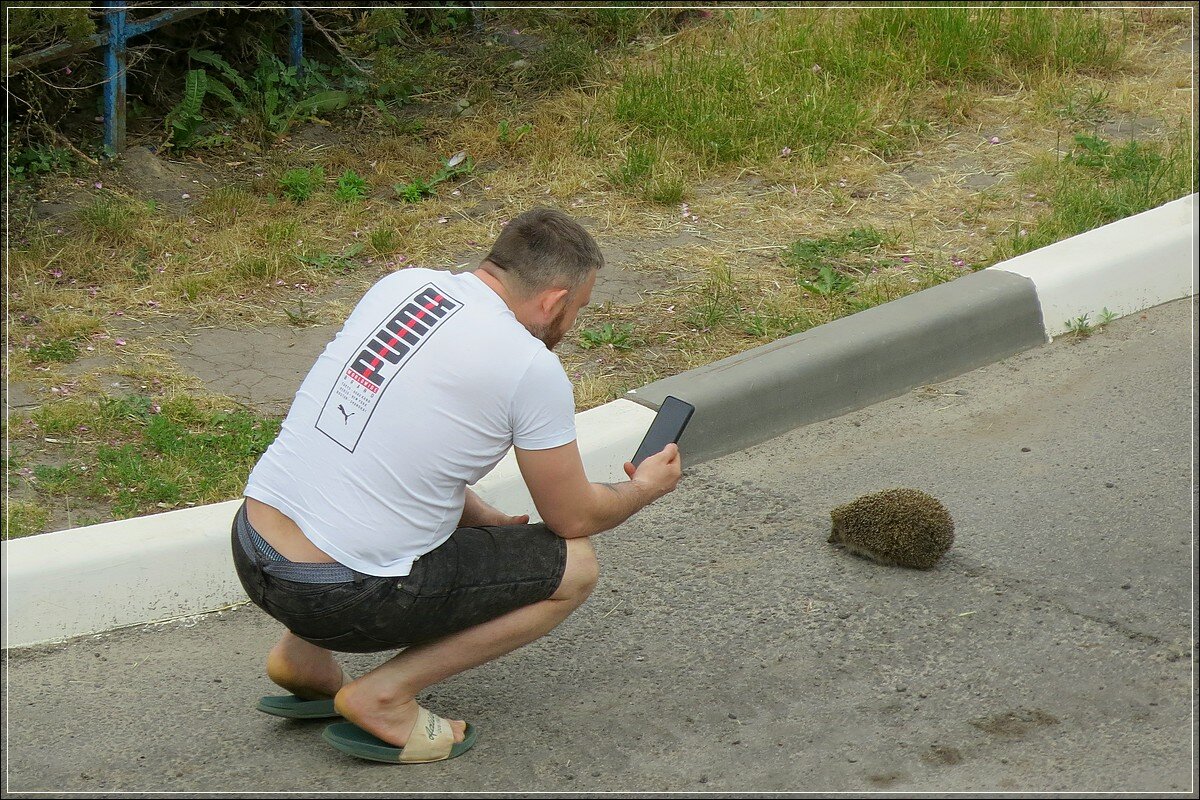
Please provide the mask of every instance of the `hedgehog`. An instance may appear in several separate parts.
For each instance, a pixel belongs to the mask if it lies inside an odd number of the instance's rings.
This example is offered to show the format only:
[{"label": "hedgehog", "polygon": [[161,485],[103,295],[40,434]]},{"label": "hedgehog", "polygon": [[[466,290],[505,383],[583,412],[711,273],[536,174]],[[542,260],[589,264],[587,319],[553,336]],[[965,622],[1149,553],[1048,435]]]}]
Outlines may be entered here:
[{"label": "hedgehog", "polygon": [[851,552],[889,566],[901,566],[922,569],[932,568],[951,546],[954,539],[954,523],[949,513],[938,500],[917,489],[893,488],[864,496],[831,510],[832,530],[828,542],[842,545]]}]

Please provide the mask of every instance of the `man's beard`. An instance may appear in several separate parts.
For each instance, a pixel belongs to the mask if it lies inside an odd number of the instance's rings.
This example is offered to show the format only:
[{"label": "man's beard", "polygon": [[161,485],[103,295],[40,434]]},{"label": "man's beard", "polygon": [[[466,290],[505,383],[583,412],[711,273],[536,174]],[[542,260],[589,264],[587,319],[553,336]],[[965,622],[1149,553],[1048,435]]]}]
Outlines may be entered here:
[{"label": "man's beard", "polygon": [[549,350],[553,350],[558,343],[562,340],[567,332],[566,328],[561,326],[567,310],[563,309],[557,316],[546,325],[526,327],[532,335],[543,342]]}]

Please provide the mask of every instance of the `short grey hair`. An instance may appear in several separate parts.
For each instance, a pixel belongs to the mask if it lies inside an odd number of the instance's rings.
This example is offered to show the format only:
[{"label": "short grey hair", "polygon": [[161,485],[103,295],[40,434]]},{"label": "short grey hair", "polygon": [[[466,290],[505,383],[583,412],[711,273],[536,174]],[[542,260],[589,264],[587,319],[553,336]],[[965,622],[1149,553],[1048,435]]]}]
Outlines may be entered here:
[{"label": "short grey hair", "polygon": [[516,216],[503,229],[485,259],[515,279],[520,290],[532,294],[551,288],[566,288],[573,294],[588,278],[591,273],[604,265],[604,258],[596,242],[581,225],[564,212],[548,208],[534,208]]}]

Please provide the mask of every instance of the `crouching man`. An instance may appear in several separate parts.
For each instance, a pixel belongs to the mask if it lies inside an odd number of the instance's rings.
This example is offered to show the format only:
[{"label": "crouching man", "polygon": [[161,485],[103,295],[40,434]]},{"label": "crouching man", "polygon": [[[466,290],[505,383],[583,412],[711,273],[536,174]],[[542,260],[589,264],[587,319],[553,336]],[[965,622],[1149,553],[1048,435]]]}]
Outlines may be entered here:
[{"label": "crouching man", "polygon": [[[597,581],[598,565],[588,537],[609,529],[675,488],[682,472],[675,444],[635,468],[627,462],[625,483],[589,483],[576,442],[572,386],[553,351],[587,303],[604,259],[590,235],[566,214],[536,208],[510,221],[476,271],[458,274],[413,268],[386,276],[367,292],[304,380],[278,437],[254,468],[233,525],[232,547],[237,572],[251,600],[287,628],[265,661],[268,677],[291,695],[262,698],[259,710],[290,718],[345,717],[323,735],[336,748],[362,758],[400,763],[436,761],[460,755],[475,743],[474,726],[433,715],[415,701],[422,689],[496,658],[547,634],[585,601]],[[543,524],[507,515],[480,500],[469,488],[499,462],[511,445]],[[351,681],[332,653],[397,651],[401,652],[372,671]]]}]

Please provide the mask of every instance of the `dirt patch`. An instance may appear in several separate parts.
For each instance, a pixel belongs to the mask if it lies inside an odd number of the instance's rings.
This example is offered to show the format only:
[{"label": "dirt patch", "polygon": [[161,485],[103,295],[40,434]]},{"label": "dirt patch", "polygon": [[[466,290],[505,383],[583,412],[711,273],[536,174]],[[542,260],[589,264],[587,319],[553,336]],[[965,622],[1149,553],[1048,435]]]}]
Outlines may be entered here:
[{"label": "dirt patch", "polygon": [[1010,711],[971,720],[973,726],[991,735],[1006,738],[1020,738],[1040,728],[1060,724],[1060,720],[1048,713],[1039,709],[1020,709]]},{"label": "dirt patch", "polygon": [[920,758],[922,762],[932,766],[948,766],[958,764],[964,760],[961,751],[954,747],[946,745],[935,744],[930,746],[928,750],[921,754]]},{"label": "dirt patch", "polygon": [[121,186],[143,199],[153,199],[159,206],[183,215],[213,187],[220,183],[218,176],[202,163],[193,160],[183,161],[171,160],[145,146],[138,146],[126,150],[117,162],[113,183]]},{"label": "dirt patch", "polygon": [[1163,121],[1152,117],[1126,117],[1100,124],[1097,128],[1097,134],[1100,138],[1129,141],[1161,136],[1164,130]]}]

